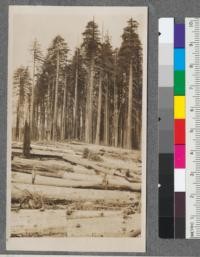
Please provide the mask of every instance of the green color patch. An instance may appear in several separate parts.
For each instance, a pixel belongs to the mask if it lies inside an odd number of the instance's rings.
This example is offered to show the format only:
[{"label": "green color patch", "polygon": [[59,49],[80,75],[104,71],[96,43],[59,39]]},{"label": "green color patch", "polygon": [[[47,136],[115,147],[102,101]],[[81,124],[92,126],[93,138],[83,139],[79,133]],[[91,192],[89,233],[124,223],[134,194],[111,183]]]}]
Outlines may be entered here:
[{"label": "green color patch", "polygon": [[175,71],[174,74],[174,95],[177,96],[184,96],[185,94],[185,71]]}]

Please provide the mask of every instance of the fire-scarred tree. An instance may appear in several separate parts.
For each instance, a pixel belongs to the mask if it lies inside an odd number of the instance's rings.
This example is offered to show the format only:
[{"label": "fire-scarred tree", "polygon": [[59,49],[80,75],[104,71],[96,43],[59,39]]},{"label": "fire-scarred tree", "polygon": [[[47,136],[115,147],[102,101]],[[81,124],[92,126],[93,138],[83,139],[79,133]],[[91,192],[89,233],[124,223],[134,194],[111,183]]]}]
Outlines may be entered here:
[{"label": "fire-scarred tree", "polygon": [[137,30],[139,24],[131,18],[128,22],[128,26],[124,28],[124,31],[122,37],[122,43],[119,52],[119,62],[123,79],[122,84],[124,88],[125,93],[123,96],[125,99],[123,109],[127,115],[124,117],[126,121],[125,125],[123,130],[127,132],[123,136],[123,145],[128,148],[139,147],[140,140],[136,140],[136,137],[140,138],[139,130],[138,129],[141,125],[141,102],[142,80],[142,49],[141,44]]},{"label": "fire-scarred tree", "polygon": [[87,86],[86,103],[86,109],[85,128],[85,141],[88,143],[92,143],[93,139],[93,108],[93,95],[94,83],[95,69],[95,65],[98,59],[98,55],[100,43],[99,32],[98,27],[94,20],[93,21],[89,21],[84,32],[83,33],[83,39],[82,48],[84,52],[84,57],[87,69],[87,80],[88,82]]}]

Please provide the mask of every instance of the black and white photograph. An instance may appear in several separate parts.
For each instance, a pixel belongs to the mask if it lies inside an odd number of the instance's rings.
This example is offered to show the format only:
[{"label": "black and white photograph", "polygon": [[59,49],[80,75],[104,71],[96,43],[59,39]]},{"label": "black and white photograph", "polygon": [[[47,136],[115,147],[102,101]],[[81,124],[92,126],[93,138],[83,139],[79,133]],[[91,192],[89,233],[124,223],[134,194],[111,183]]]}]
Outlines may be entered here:
[{"label": "black and white photograph", "polygon": [[56,251],[102,251],[145,252],[146,202],[146,140],[147,46],[147,7],[69,6],[9,6],[8,83],[8,112],[7,175],[7,250]]}]

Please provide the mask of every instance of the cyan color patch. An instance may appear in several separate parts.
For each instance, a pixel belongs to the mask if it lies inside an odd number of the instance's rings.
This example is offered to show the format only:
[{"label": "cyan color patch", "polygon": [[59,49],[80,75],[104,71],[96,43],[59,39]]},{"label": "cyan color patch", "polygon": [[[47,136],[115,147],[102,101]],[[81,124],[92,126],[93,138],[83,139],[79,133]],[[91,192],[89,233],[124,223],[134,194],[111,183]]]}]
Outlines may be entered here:
[{"label": "cyan color patch", "polygon": [[185,70],[185,48],[175,48],[174,51],[174,69],[177,70]]}]

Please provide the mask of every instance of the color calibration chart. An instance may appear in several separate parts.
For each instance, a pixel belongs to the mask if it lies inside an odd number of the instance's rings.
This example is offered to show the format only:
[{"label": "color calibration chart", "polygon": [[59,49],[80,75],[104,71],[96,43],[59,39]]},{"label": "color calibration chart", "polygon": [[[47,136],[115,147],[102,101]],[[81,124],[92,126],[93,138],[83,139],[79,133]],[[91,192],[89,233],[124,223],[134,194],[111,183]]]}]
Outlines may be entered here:
[{"label": "color calibration chart", "polygon": [[159,77],[158,81],[159,117],[159,211],[159,236],[162,238],[200,238],[200,18],[185,18],[185,24],[177,24],[173,18],[161,18],[159,21]]}]

